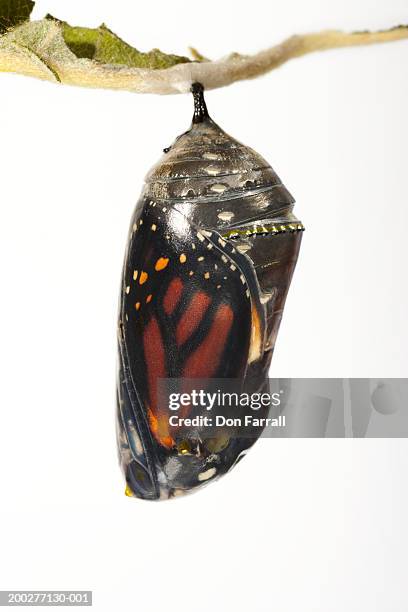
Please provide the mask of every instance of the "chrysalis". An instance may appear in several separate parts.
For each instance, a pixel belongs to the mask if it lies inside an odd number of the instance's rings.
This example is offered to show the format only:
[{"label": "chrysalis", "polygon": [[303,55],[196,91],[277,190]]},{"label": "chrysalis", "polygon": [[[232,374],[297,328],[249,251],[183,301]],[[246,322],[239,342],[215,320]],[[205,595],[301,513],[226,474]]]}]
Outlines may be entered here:
[{"label": "chrysalis", "polygon": [[192,88],[195,106],[192,127],[178,138],[148,175],[131,222],[130,238],[124,263],[119,319],[119,357],[117,426],[120,461],[126,480],[126,494],[145,499],[165,499],[188,492],[225,474],[256,440],[240,435],[239,429],[222,429],[211,438],[202,438],[200,427],[181,430],[170,425],[170,410],[158,397],[158,379],[240,379],[246,388],[258,390],[264,388],[287,293],[298,255],[303,227],[292,213],[294,200],[271,167],[260,155],[230,137],[208,116],[201,84],[195,83]]}]

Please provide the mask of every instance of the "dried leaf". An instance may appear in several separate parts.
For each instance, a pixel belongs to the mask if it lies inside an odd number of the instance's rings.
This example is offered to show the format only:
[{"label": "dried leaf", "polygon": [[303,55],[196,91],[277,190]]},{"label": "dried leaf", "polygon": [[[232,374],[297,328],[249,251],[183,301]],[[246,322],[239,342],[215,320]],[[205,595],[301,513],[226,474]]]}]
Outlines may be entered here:
[{"label": "dried leaf", "polygon": [[40,21],[25,23],[0,36],[0,71],[15,72],[43,79],[81,86],[125,90],[143,93],[172,94],[189,91],[192,83],[198,80],[207,90],[225,86],[240,80],[254,78],[275,69],[289,60],[309,53],[342,47],[374,44],[396,41],[408,38],[408,27],[404,26],[378,32],[362,32],[346,33],[338,31],[325,31],[317,33],[293,36],[277,45],[251,56],[243,56],[236,53],[217,61],[208,61],[200,54],[195,54],[203,61],[191,61],[179,56],[166,55],[154,50],[149,53],[141,53],[120,39],[104,26],[96,29],[74,28],[51,18]]}]

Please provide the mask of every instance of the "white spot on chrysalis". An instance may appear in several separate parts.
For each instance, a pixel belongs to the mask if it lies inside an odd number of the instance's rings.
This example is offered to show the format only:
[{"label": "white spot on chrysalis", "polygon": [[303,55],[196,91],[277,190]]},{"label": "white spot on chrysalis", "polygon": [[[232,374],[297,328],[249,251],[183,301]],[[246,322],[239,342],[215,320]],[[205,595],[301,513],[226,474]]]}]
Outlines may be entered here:
[{"label": "white spot on chrysalis", "polygon": [[133,422],[129,418],[128,423],[128,430],[133,442],[133,445],[138,455],[143,455],[143,449],[140,438],[138,434],[135,429]]},{"label": "white spot on chrysalis", "polygon": [[224,211],[218,214],[218,218],[223,221],[229,221],[236,215],[232,212],[230,211]]},{"label": "white spot on chrysalis", "polygon": [[274,294],[274,292],[270,293],[262,293],[261,297],[260,295],[260,300],[261,304],[265,304],[273,298]]},{"label": "white spot on chrysalis", "polygon": [[203,158],[205,159],[212,160],[218,160],[222,158],[217,154],[210,152],[206,152],[203,154]]},{"label": "white spot on chrysalis", "polygon": [[228,188],[226,185],[219,183],[215,183],[217,184],[213,184],[210,188],[211,191],[215,193],[221,193],[225,192]]},{"label": "white spot on chrysalis", "polygon": [[198,480],[201,481],[205,481],[209,479],[215,475],[216,473],[216,469],[217,468],[213,467],[203,472],[202,471],[199,475],[198,473]]}]

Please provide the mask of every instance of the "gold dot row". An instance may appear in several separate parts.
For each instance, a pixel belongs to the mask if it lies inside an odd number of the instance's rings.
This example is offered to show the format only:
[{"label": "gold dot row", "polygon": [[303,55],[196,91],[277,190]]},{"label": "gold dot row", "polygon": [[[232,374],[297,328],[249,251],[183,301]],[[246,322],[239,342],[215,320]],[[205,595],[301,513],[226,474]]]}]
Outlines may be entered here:
[{"label": "gold dot row", "polygon": [[256,235],[261,235],[287,233],[294,233],[300,231],[304,231],[304,226],[300,223],[292,223],[288,224],[277,224],[270,226],[255,226],[254,228],[246,230],[232,230],[221,236],[225,239],[236,239],[240,237],[250,237]]}]

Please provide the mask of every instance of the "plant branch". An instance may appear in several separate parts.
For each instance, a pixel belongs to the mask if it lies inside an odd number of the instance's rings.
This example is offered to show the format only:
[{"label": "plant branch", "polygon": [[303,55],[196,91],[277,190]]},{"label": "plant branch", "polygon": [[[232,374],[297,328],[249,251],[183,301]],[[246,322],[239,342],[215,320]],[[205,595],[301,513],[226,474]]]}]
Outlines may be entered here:
[{"label": "plant branch", "polygon": [[[86,28],[73,28],[54,19],[46,19],[36,22],[26,22],[0,36],[0,71],[13,72],[46,80],[80,86],[124,90],[142,93],[173,94],[189,91],[192,83],[197,81],[202,83],[207,90],[225,86],[241,80],[254,78],[277,68],[289,60],[317,51],[396,41],[408,38],[408,26],[402,26],[378,32],[360,32],[346,33],[338,31],[325,31],[318,33],[292,36],[280,44],[250,56],[243,56],[235,53],[217,61],[210,61],[194,50],[195,61],[176,56],[167,56],[156,50],[146,54],[140,53],[125,43],[104,26],[95,30],[89,30],[93,36],[92,42],[95,55],[81,56],[67,40],[67,27],[71,41],[76,35],[76,30],[81,30],[81,45],[88,34]],[[163,61],[171,67],[163,68],[143,67],[150,64],[160,66]],[[121,45],[126,45],[126,58],[121,58]],[[126,59],[131,58],[131,65],[127,65]],[[95,43],[95,31],[98,35]],[[138,68],[138,62],[144,66]]]}]

